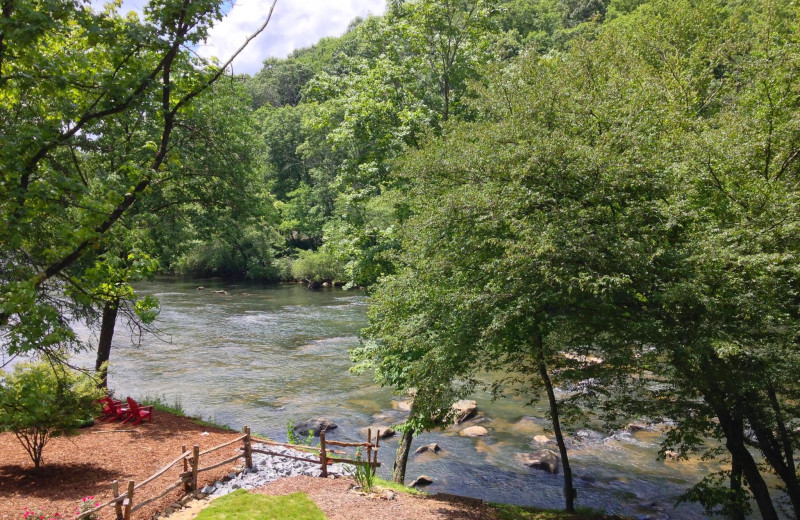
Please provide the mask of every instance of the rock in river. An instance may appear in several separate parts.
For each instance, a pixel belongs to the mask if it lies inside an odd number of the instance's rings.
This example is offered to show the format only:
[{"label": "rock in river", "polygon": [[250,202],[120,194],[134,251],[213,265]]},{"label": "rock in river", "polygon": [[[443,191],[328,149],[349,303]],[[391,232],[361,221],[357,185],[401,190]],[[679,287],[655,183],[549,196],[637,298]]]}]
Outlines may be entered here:
[{"label": "rock in river", "polygon": [[473,400],[459,400],[452,405],[452,408],[455,413],[455,424],[460,424],[473,416],[477,411],[477,402]]},{"label": "rock in river", "polygon": [[425,475],[421,475],[411,483],[410,486],[411,487],[426,486],[431,484],[434,482],[433,479]]},{"label": "rock in river", "polygon": [[427,452],[436,453],[441,452],[441,447],[436,443],[420,446],[415,452],[415,454],[419,454]]},{"label": "rock in river", "polygon": [[459,434],[466,437],[482,437],[488,435],[488,430],[481,426],[472,426],[460,431]]},{"label": "rock in river", "polygon": [[321,431],[329,431],[337,428],[338,426],[332,421],[326,418],[319,417],[298,423],[294,427],[295,433],[302,436],[306,436],[312,431],[314,436],[319,436]]},{"label": "rock in river", "polygon": [[530,453],[518,453],[517,457],[523,465],[536,469],[547,471],[553,474],[558,474],[560,458],[555,452],[546,449]]}]

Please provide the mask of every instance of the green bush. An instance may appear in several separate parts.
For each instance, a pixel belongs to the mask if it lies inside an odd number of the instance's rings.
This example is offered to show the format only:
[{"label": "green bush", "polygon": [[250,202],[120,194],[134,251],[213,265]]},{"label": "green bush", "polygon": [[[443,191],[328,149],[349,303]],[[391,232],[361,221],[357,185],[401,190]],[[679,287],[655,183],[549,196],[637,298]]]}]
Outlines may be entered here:
[{"label": "green bush", "polygon": [[325,282],[341,282],[344,278],[344,267],[340,261],[334,256],[328,253],[317,251],[301,251],[299,256],[292,266],[292,274],[295,279],[304,281],[312,285],[316,285]]},{"label": "green bush", "polygon": [[0,374],[0,431],[13,432],[28,453],[36,468],[40,468],[42,461],[42,451],[50,438],[73,433],[83,424],[99,413],[101,407],[95,401],[104,395],[104,390],[98,388],[96,380],[87,374],[77,372],[60,365],[53,366],[44,362],[36,363],[21,363],[15,366],[12,374]]}]

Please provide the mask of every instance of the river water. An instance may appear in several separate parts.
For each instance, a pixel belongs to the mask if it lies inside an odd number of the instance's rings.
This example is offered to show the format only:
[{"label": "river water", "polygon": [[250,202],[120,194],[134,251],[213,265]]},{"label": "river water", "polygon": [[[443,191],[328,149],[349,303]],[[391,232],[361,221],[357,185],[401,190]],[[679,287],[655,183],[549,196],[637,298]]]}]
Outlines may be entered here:
[{"label": "river water", "polygon": [[[264,286],[162,279],[137,285],[140,293],[158,297],[162,309],[156,324],[161,331],[160,336],[146,335],[137,347],[122,323],[118,323],[111,358],[109,384],[118,396],[158,396],[170,403],[179,401],[187,413],[201,415],[236,429],[248,424],[254,432],[285,441],[287,423],[325,415],[340,426],[328,435],[330,439],[364,441],[363,427],[388,425],[404,420],[391,391],[374,385],[369,374],[351,375],[348,350],[357,345],[357,333],[366,323],[367,298],[360,292],[337,289],[310,291],[299,285]],[[407,474],[409,481],[424,473],[436,481],[426,491],[465,495],[493,501],[545,507],[563,507],[561,475],[553,475],[521,466],[514,454],[541,449],[532,440],[534,435],[545,434],[544,406],[530,408],[511,398],[492,401],[488,393],[473,396],[488,420],[480,424],[490,430],[488,437],[478,439],[459,437],[460,426],[424,434],[414,440],[413,448],[436,441],[444,450],[439,454],[410,455]],[[633,432],[585,432],[570,454],[578,495],[577,504],[646,518],[705,518],[696,506],[673,507],[679,495],[711,469],[701,462],[657,462],[658,434],[652,431]],[[388,439],[381,450],[379,476],[389,479],[397,441]],[[93,353],[79,355],[78,362],[93,364]]]}]

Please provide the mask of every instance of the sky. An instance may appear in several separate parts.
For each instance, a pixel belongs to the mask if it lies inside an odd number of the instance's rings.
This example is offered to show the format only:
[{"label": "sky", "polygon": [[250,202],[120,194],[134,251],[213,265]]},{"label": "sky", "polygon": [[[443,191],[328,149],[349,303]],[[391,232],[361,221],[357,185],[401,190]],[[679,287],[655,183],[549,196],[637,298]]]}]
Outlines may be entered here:
[{"label": "sky", "polygon": [[[344,33],[350,21],[358,16],[383,14],[386,0],[278,0],[269,26],[233,62],[233,72],[253,74],[260,70],[264,59],[271,57],[284,58],[295,49],[311,46],[324,36],[338,36]],[[204,57],[216,56],[222,62],[226,61],[264,21],[272,4],[271,0],[233,0],[232,8],[228,3],[226,16],[211,29],[208,40],[197,48],[197,52]],[[140,14],[147,0],[124,0],[120,12],[125,13],[132,9]],[[95,8],[101,8],[105,0],[91,0]]]},{"label": "sky", "polygon": [[[273,16],[265,32],[252,42],[233,63],[234,72],[252,74],[260,70],[263,60],[268,57],[285,58],[291,51],[312,45],[325,36],[338,36],[344,33],[349,22],[355,17],[370,14],[383,14],[386,0],[278,0]],[[272,2],[268,0],[237,0],[224,19],[212,28],[207,43],[198,47],[198,54],[207,57],[216,56],[222,61],[226,60],[266,18]]]}]

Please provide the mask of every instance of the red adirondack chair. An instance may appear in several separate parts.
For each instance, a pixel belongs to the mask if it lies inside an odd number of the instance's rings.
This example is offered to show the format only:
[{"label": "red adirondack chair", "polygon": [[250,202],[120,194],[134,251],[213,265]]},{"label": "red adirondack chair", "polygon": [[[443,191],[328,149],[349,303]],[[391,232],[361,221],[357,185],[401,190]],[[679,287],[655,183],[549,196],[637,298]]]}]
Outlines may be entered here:
[{"label": "red adirondack chair", "polygon": [[123,407],[121,402],[119,401],[110,400],[110,402],[107,402],[110,409],[108,413],[103,420],[107,422],[112,422],[118,419],[125,419],[129,414],[129,408]]},{"label": "red adirondack chair", "polygon": [[126,423],[133,420],[132,425],[136,425],[146,418],[148,422],[152,422],[152,416],[153,406],[140,406],[136,401],[127,396],[127,400],[129,411],[128,417],[122,423]]},{"label": "red adirondack chair", "polygon": [[115,406],[121,406],[121,402],[114,400],[107,396],[94,401],[103,405],[103,409],[100,417],[97,417],[97,420],[103,421],[115,414]]}]

